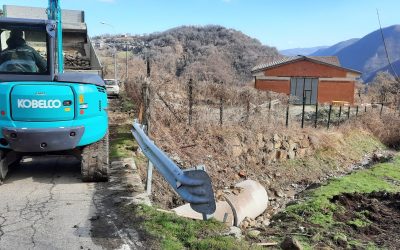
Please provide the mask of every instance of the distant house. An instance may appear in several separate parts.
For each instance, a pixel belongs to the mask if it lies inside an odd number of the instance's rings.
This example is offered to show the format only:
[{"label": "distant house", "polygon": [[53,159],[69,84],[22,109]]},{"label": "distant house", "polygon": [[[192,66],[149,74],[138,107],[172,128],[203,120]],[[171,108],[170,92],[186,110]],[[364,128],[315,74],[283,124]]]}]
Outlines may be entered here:
[{"label": "distant house", "polygon": [[276,61],[259,65],[253,68],[252,73],[255,79],[255,88],[259,89],[281,93],[297,97],[295,102],[299,104],[305,99],[306,104],[327,103],[331,103],[337,101],[353,104],[354,100],[355,84],[357,80],[361,75],[361,72],[343,67],[342,68],[337,57],[318,57],[296,56],[294,57],[289,57]]}]

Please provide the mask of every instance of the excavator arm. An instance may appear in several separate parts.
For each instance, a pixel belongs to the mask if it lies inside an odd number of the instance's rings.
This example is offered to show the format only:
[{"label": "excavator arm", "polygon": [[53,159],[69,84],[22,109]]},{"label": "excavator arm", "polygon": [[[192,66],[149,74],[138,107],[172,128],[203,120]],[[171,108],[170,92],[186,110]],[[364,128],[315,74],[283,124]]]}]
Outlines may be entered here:
[{"label": "excavator arm", "polygon": [[57,44],[57,60],[58,70],[59,74],[64,72],[64,57],[63,52],[62,25],[62,13],[59,0],[49,0],[48,8],[47,10],[48,18],[49,20],[53,20],[57,22],[57,40],[56,38]]}]

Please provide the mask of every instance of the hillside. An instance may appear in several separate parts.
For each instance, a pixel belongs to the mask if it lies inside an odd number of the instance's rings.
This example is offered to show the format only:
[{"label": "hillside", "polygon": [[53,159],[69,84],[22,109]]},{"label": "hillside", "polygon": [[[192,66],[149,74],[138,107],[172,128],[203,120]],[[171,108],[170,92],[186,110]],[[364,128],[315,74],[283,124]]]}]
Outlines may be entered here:
[{"label": "hillside", "polygon": [[355,38],[340,42],[332,46],[323,48],[318,50],[311,54],[311,56],[328,56],[333,55],[340,51],[342,49],[351,45],[359,40],[358,38]]},{"label": "hillside", "polygon": [[317,46],[319,47],[303,48],[297,48],[282,50],[279,51],[282,55],[289,56],[306,55],[304,56],[310,55],[316,52],[316,51],[323,50],[329,47],[330,46]]},{"label": "hillside", "polygon": [[[363,72],[362,78],[367,82],[374,78],[377,72],[382,69],[384,70],[388,63],[381,35],[380,30],[376,30],[360,39],[351,39],[332,46],[326,49],[315,52],[312,56],[338,56],[342,65],[342,66],[354,69]],[[400,59],[400,45],[398,42],[400,39],[400,25],[394,25],[383,29],[384,36],[391,61],[394,62]],[[400,73],[400,69],[398,69],[398,73]]]},{"label": "hillside", "polygon": [[[116,39],[116,47],[124,51],[127,41],[134,55],[144,58],[146,54],[150,56],[152,63],[158,74],[164,77],[183,77],[187,76],[196,77],[196,80],[233,82],[236,84],[244,84],[251,80],[251,68],[258,63],[280,57],[278,51],[274,48],[262,45],[259,41],[248,36],[239,31],[218,26],[184,26],[172,29],[159,33],[155,33],[143,36],[121,37]],[[103,40],[107,43],[113,43],[115,38],[107,37],[95,37],[95,41]]]},{"label": "hillside", "polygon": [[[394,75],[391,67],[389,66],[391,65],[386,65],[385,67],[379,68],[379,69],[372,72],[365,80],[365,82],[369,82],[373,81],[377,73],[382,71],[384,72],[388,72],[393,75]],[[398,61],[392,62],[392,65],[398,76],[399,74],[400,76],[400,60],[396,60]]]},{"label": "hillside", "polygon": [[[336,53],[340,60],[343,66],[359,70],[363,72],[363,79],[369,78],[374,71],[387,65],[388,64],[380,32],[379,29],[369,34],[358,41]],[[400,24],[383,29],[384,34],[388,51],[392,61],[400,60],[400,46],[398,42],[400,39]]]}]

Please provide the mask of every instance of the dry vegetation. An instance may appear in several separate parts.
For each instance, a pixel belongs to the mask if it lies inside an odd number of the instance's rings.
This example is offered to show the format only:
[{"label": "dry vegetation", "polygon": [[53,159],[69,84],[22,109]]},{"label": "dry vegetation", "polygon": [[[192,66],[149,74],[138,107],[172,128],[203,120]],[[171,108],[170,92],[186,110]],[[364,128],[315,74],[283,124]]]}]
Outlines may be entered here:
[{"label": "dry vegetation", "polygon": [[[330,129],[326,129],[326,120],[327,108],[322,106],[319,114],[318,129],[314,128],[313,116],[314,108],[308,108],[305,129],[300,128],[299,106],[290,106],[289,126],[286,126],[286,109],[290,100],[287,96],[255,90],[249,83],[251,79],[249,75],[250,68],[260,61],[277,56],[276,50],[266,47],[236,31],[211,26],[206,28],[192,27],[184,27],[157,34],[141,37],[129,58],[129,77],[125,77],[125,93],[122,97],[121,111],[130,103],[134,103],[136,117],[140,118],[143,114],[142,86],[146,72],[144,58],[146,54],[151,55],[150,104],[150,137],[180,165],[185,168],[201,165],[205,165],[211,177],[218,198],[233,184],[245,179],[255,179],[266,187],[272,200],[268,211],[261,217],[267,221],[271,216],[284,208],[288,202],[293,200],[296,193],[315,183],[324,183],[327,179],[346,174],[354,170],[356,165],[369,154],[389,147],[399,149],[400,141],[400,118],[398,110],[399,100],[398,85],[394,79],[383,75],[378,75],[373,84],[367,88],[363,85],[358,86],[357,103],[376,102],[384,103],[385,107],[380,115],[380,106],[369,106],[366,113],[362,107],[356,117],[353,107],[350,120],[346,118],[346,109],[339,119],[337,106],[332,114],[334,118]],[[183,203],[156,171],[152,199],[156,204],[166,208],[175,207]],[[101,51],[106,67],[106,73],[110,78],[113,73],[109,50]],[[139,170],[143,178],[147,175],[144,158],[138,157]],[[123,65],[125,52],[118,55],[119,65]],[[118,75],[125,76],[125,67],[119,67]],[[131,39],[121,38],[120,46]]]},{"label": "dry vegetation", "polygon": [[[385,127],[371,127],[382,122],[379,116],[379,108],[371,109],[366,113],[362,112],[348,121],[344,120],[337,126],[327,130],[325,126],[315,129],[312,121],[306,125],[305,129],[300,128],[299,116],[290,116],[289,128],[285,126],[286,110],[288,97],[272,93],[257,91],[250,87],[239,87],[195,81],[192,86],[193,100],[192,122],[189,126],[189,94],[187,82],[151,82],[151,102],[150,135],[159,146],[170,155],[175,162],[186,168],[198,165],[205,165],[212,178],[215,190],[223,190],[240,181],[248,178],[257,180],[269,189],[270,195],[275,196],[275,192],[286,190],[288,194],[297,192],[293,186],[306,186],[316,182],[323,182],[328,177],[347,172],[353,163],[361,160],[366,154],[384,148],[369,131],[374,133],[391,147],[394,143],[383,139],[385,135],[389,138],[395,138],[393,134],[398,133],[398,127],[392,126],[391,134],[381,134],[393,123],[385,123]],[[181,200],[172,192],[160,176],[156,175],[153,199],[157,204],[170,208],[181,204]],[[130,82],[126,88],[130,97],[136,99],[140,97],[141,87],[139,83]],[[223,109],[223,121],[221,126],[220,119],[221,102]],[[141,166],[142,176],[145,177],[145,166]],[[279,210],[277,205],[271,214]]]}]

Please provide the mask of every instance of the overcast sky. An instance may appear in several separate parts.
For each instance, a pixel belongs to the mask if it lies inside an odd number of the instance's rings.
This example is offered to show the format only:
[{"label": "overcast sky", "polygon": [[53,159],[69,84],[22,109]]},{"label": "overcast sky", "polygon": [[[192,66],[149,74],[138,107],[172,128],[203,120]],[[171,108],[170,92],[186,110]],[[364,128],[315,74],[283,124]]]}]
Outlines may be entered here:
[{"label": "overcast sky", "polygon": [[[80,9],[85,10],[90,36],[105,33],[123,33],[142,34],[163,31],[170,28],[183,25],[199,25],[216,24],[239,30],[248,35],[258,39],[264,44],[283,49],[301,47],[310,47],[324,45],[332,45],[337,42],[357,37],[361,37],[379,28],[376,13],[377,8],[380,12],[382,24],[384,27],[400,23],[400,0],[61,0],[62,7],[69,9]],[[0,4],[40,6],[46,7],[48,0],[1,0]],[[115,32],[112,27],[100,24],[101,20],[115,26]]]}]

